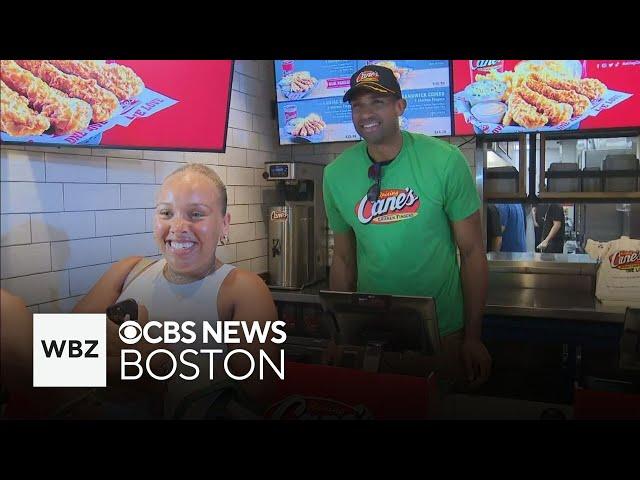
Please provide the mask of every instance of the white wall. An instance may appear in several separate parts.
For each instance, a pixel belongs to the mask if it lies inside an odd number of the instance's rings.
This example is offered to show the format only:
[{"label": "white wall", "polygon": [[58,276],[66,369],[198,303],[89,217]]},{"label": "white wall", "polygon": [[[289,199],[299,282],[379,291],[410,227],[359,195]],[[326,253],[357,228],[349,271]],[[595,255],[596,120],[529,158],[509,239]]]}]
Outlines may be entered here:
[{"label": "white wall", "polygon": [[[229,210],[232,218],[230,244],[217,248],[220,260],[259,273],[267,270],[267,233],[260,209],[263,190],[273,188],[261,177],[264,161],[302,161],[327,164],[352,143],[286,146],[278,147],[276,120],[272,118],[271,105],[275,97],[273,85],[273,61],[239,60],[235,62],[226,153],[207,153],[52,147],[0,147],[1,286],[24,299],[34,312],[68,312],[113,262],[130,255],[155,256],[159,253],[152,239],[152,219],[155,193],[165,176],[187,162],[205,163],[215,169],[227,186]],[[474,141],[464,146],[463,152],[472,167]],[[450,139],[455,144],[461,144],[466,138]]]}]

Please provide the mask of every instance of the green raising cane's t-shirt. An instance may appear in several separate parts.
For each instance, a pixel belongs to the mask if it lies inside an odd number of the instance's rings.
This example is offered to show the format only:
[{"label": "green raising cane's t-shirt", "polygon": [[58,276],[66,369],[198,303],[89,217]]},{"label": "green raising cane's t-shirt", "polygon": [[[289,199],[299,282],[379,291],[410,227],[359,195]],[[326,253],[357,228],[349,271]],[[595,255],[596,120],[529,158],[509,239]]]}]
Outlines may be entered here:
[{"label": "green raising cane's t-shirt", "polygon": [[463,298],[455,243],[450,223],[464,219],[480,208],[480,202],[470,170],[463,155],[457,147],[436,138],[402,131],[403,146],[395,160],[382,168],[381,195],[373,205],[365,196],[373,181],[368,178],[368,170],[372,163],[367,154],[365,141],[361,142],[346,150],[325,168],[323,185],[325,206],[330,227],[336,235],[354,229],[357,247],[357,290],[365,293],[435,297],[441,336],[461,329],[464,324]]}]

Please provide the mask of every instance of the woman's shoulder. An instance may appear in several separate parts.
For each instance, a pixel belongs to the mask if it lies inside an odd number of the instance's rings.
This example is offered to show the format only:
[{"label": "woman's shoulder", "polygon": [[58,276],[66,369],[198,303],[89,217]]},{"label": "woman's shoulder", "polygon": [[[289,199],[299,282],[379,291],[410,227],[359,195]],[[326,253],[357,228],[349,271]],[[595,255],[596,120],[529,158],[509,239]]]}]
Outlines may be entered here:
[{"label": "woman's shoulder", "polygon": [[107,271],[103,277],[111,280],[120,285],[119,290],[122,290],[124,283],[129,283],[131,282],[126,280],[133,274],[140,273],[139,272],[152,263],[151,259],[147,259],[146,257],[138,256],[131,256],[120,260],[112,265]]},{"label": "woman's shoulder", "polygon": [[270,295],[270,291],[261,277],[257,274],[241,268],[233,268],[228,274],[223,283],[223,287],[226,287],[229,293],[241,295],[247,294],[254,295],[264,293]]},{"label": "woman's shoulder", "polygon": [[250,320],[269,319],[277,319],[277,311],[270,291],[262,279],[255,273],[239,268],[233,268],[222,284],[218,298],[218,308],[221,318]]}]

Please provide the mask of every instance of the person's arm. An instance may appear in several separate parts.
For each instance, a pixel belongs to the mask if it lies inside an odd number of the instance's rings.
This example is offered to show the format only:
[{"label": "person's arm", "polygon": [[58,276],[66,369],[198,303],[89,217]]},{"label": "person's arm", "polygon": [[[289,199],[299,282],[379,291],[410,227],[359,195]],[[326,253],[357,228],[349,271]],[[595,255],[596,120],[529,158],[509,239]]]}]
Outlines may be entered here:
[{"label": "person's arm", "polygon": [[332,262],[330,269],[330,289],[336,291],[341,291],[352,292],[357,290],[357,273],[356,244],[354,231],[350,229],[344,233],[334,234],[334,250]]},{"label": "person's arm", "polygon": [[501,250],[502,242],[502,235],[494,237],[492,239],[491,251],[498,252],[502,251]]},{"label": "person's arm", "polygon": [[134,267],[143,257],[133,256],[121,260],[112,266],[98,281],[93,287],[76,305],[73,310],[73,313],[104,313],[108,307],[114,303],[120,295],[125,281],[128,275]]},{"label": "person's arm", "polygon": [[553,225],[546,238],[542,241],[538,247],[543,249],[547,247],[550,242],[555,238],[561,227],[561,222],[556,220],[553,220]]},{"label": "person's arm", "polygon": [[464,303],[465,321],[463,349],[463,357],[468,380],[472,386],[482,383],[490,376],[491,358],[481,340],[483,311],[486,303],[488,284],[488,265],[482,242],[482,231],[479,210],[464,219],[452,223],[454,238],[460,252],[460,269]]},{"label": "person's arm", "polygon": [[332,264],[330,268],[330,275],[329,282],[331,290],[352,292],[357,289],[357,272],[356,249],[355,233],[342,214],[332,188],[333,183],[330,164],[324,171],[323,182],[324,204],[329,228],[334,232],[334,246]]},{"label": "person's arm", "polygon": [[500,252],[502,244],[502,237],[504,229],[501,224],[499,211],[495,205],[489,205],[487,211],[487,229],[489,233],[489,242],[487,246],[488,251]]},{"label": "person's arm", "polygon": [[33,388],[33,317],[32,313],[21,299],[5,290],[0,289],[0,376],[2,385],[8,392],[8,401],[10,405],[15,402],[20,404],[11,407],[18,410],[23,418],[45,418],[51,415],[63,404],[89,392],[88,388]]},{"label": "person's arm", "polygon": [[460,252],[460,259],[461,279],[464,297],[465,319],[465,337],[480,339],[481,335],[481,322],[487,294],[488,282],[488,263],[482,247],[482,236],[479,211],[477,211],[468,217],[452,224],[455,241]]},{"label": "person's arm", "polygon": [[[220,291],[219,298],[232,298],[232,305],[231,320],[249,322],[249,328],[253,322],[257,322],[264,328],[267,322],[274,322],[278,320],[277,309],[270,291],[260,277],[253,273],[237,269],[227,277]],[[240,383],[243,390],[252,401],[261,406],[266,407],[273,403],[277,390],[278,377],[269,364],[265,360],[264,377],[262,381],[259,377],[260,349],[264,352],[278,369],[280,368],[280,351],[285,348],[283,344],[276,344],[269,340],[279,336],[270,329],[266,343],[260,343],[254,335],[253,342],[249,343],[243,337],[241,326],[238,330],[241,339],[240,343],[229,345],[229,352],[236,349],[242,349],[248,351],[255,361],[255,369],[252,376]],[[229,361],[229,370],[236,376],[243,376],[250,370],[250,361],[245,355],[235,354]]]},{"label": "person's arm", "polygon": [[0,289],[0,369],[3,386],[10,388],[16,386],[22,387],[31,386],[32,380],[33,321],[32,314],[21,299],[5,290]]},{"label": "person's arm", "polygon": [[563,210],[561,206],[556,204],[552,204],[547,211],[547,215],[553,222],[552,226],[547,236],[538,246],[543,252],[547,247],[551,241],[553,241],[558,235],[563,227],[564,215]]}]

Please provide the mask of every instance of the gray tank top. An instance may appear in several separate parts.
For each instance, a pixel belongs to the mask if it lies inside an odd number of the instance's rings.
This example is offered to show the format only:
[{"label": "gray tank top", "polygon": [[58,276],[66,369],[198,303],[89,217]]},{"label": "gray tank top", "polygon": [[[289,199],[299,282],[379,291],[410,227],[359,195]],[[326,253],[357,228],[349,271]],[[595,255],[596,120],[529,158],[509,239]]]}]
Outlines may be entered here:
[{"label": "gray tank top", "polygon": [[220,288],[227,276],[235,267],[225,263],[212,274],[198,281],[187,284],[173,284],[166,280],[163,274],[163,269],[166,263],[166,259],[161,259],[150,265],[123,290],[118,301],[132,298],[147,308],[150,320],[161,321],[177,321],[181,323],[190,320],[200,323],[204,321],[214,322],[218,320],[217,299]]},{"label": "gray tank top", "polygon": [[[149,313],[149,320],[160,321],[176,321],[180,323],[191,320],[196,323],[195,330],[198,340],[192,344],[180,344],[178,348],[173,347],[177,358],[179,350],[188,348],[198,350],[202,348],[223,350],[223,354],[227,353],[226,345],[209,342],[204,347],[200,341],[201,324],[204,320],[212,323],[219,320],[217,301],[220,288],[227,275],[236,267],[225,263],[212,274],[196,282],[178,285],[168,282],[163,275],[163,269],[166,263],[166,259],[161,259],[148,266],[144,265],[141,273],[132,280],[128,279],[118,301],[130,298],[145,306]],[[189,360],[200,368],[199,377],[192,381],[180,380],[178,376],[181,368],[174,374],[168,384],[164,402],[165,418],[173,418],[177,408],[187,396],[207,388],[211,383],[209,376],[209,357],[202,354],[195,358],[190,355]],[[190,375],[194,372],[189,367],[184,373]],[[216,356],[216,363],[221,362],[223,356]],[[197,418],[202,412],[190,412]],[[130,275],[137,273],[135,267]]]}]

